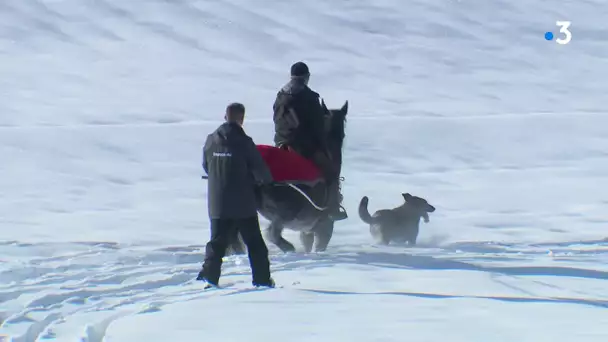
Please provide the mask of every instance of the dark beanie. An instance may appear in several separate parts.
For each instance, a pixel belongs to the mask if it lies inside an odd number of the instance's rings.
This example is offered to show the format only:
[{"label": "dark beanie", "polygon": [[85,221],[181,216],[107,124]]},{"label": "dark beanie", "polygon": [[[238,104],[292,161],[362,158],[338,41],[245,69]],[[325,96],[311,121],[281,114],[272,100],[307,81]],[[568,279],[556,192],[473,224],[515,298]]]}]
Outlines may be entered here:
[{"label": "dark beanie", "polygon": [[310,74],[309,71],[308,66],[303,62],[297,62],[291,66],[291,76],[306,76]]}]

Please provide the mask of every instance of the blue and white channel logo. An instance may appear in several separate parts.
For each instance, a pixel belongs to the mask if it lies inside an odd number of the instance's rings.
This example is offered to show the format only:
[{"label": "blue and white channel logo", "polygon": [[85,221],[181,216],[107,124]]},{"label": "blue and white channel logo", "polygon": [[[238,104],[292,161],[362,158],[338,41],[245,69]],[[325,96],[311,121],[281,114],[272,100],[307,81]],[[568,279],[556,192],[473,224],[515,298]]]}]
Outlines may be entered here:
[{"label": "blue and white channel logo", "polygon": [[[563,36],[565,37],[559,37],[555,39],[556,43],[563,45],[567,44],[571,41],[572,37],[572,33],[570,32],[569,27],[571,26],[571,22],[569,21],[556,21],[556,25],[560,28],[559,32],[565,35]],[[554,33],[550,31],[549,31],[545,33],[545,38],[548,42],[549,41],[553,40],[555,37]]]}]

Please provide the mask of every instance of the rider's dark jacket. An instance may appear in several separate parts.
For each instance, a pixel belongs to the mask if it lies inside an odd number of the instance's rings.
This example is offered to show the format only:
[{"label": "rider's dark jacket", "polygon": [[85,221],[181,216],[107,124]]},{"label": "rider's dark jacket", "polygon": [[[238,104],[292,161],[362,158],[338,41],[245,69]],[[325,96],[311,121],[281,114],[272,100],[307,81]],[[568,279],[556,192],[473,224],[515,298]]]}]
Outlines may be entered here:
[{"label": "rider's dark jacket", "polygon": [[272,176],[260,153],[257,149],[253,141],[244,131],[242,127],[235,123],[224,123],[208,136],[204,145],[202,165],[208,176],[208,210],[210,219],[238,219],[255,217],[257,213],[255,186],[260,185],[265,185],[272,182]]},{"label": "rider's dark jacket", "polygon": [[311,90],[304,82],[302,78],[292,78],[278,93],[273,108],[274,112],[275,134],[274,141],[276,145],[288,145],[306,158],[310,158],[315,152],[325,148],[324,129],[324,119],[325,113],[319,100],[319,94]]}]

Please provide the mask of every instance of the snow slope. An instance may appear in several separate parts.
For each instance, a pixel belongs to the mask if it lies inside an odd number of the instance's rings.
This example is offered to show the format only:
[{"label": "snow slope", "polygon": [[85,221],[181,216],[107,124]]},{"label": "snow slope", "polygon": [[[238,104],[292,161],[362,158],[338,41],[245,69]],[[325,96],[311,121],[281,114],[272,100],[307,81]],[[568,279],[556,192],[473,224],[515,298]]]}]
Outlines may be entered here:
[{"label": "snow slope", "polygon": [[[608,7],[603,1],[531,0],[502,1],[440,0],[328,1],[162,0],[1,0],[0,9],[0,331],[16,342],[52,341],[314,341],[605,341],[608,336],[608,242],[607,238],[608,108],[605,98],[608,69]],[[252,291],[246,258],[226,257],[222,284],[230,285],[224,290],[205,292],[193,280],[199,268],[208,234],[205,183],[200,180],[200,149],[206,135],[221,122],[223,109],[228,102],[241,101],[247,106],[246,130],[258,143],[272,143],[271,107],[277,90],[286,82],[291,63],[306,60],[312,71],[311,87],[320,92],[329,106],[338,107],[349,100],[343,191],[350,219],[338,223],[327,253],[284,255],[270,244],[273,275],[281,289]],[[423,224],[418,248],[375,246],[355,210],[362,195],[370,195],[370,210],[398,206],[403,191],[423,197],[438,208],[428,224]],[[571,20],[573,38],[567,46],[544,40],[544,31],[558,32],[556,20]],[[295,233],[286,232],[286,238],[298,243]]]}]

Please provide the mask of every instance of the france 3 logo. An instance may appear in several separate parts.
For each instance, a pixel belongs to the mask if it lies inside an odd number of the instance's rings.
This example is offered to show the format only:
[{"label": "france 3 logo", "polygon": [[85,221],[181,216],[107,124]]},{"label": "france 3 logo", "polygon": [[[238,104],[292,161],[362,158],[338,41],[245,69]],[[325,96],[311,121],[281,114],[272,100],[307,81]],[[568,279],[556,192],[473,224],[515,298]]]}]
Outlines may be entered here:
[{"label": "france 3 logo", "polygon": [[[560,27],[559,32],[561,33],[565,36],[561,37],[558,37],[555,39],[556,43],[563,45],[567,44],[571,41],[572,37],[572,33],[569,29],[571,25],[571,21],[556,21],[556,26]],[[551,41],[555,38],[555,34],[553,32],[549,31],[545,33],[545,38],[547,41]]]}]

